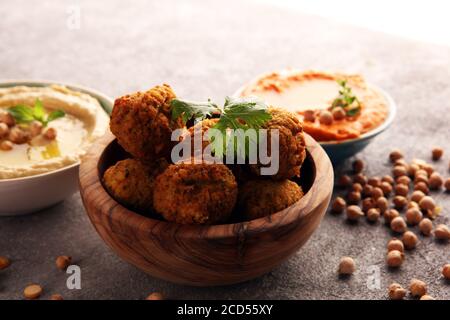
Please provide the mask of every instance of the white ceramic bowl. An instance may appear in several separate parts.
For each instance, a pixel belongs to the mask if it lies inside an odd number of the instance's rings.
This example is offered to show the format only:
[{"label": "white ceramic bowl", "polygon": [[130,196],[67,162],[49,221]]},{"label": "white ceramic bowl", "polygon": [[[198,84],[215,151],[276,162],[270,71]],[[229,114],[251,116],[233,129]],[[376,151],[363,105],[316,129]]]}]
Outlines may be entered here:
[{"label": "white ceramic bowl", "polygon": [[[11,179],[0,179],[0,216],[11,216],[32,213],[51,206],[57,204],[78,191],[79,162],[69,166],[45,173],[31,176]],[[109,97],[94,90],[81,86],[62,83],[55,81],[1,81],[0,87],[10,87],[22,85],[26,86],[41,87],[47,86],[51,84],[58,84],[63,85],[73,90],[82,92],[90,95],[98,100],[100,104],[107,113],[111,112],[113,105],[113,100]]]}]

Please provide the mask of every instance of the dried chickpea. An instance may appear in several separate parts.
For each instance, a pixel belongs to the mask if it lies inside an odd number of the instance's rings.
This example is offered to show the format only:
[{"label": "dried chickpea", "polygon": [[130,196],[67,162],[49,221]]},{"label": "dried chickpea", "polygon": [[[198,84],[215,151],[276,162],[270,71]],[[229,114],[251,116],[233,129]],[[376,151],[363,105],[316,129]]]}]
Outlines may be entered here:
[{"label": "dried chickpea", "polygon": [[393,200],[394,205],[396,209],[402,209],[408,204],[408,200],[403,196],[395,196]]},{"label": "dried chickpea", "polygon": [[415,208],[411,208],[407,210],[405,214],[406,222],[410,225],[416,225],[420,223],[423,217],[423,215],[421,211],[419,209]]},{"label": "dried chickpea", "polygon": [[376,200],[376,205],[378,209],[379,209],[381,213],[383,213],[387,210],[389,206],[388,201],[385,197],[381,197]]},{"label": "dried chickpea", "polygon": [[350,257],[342,257],[340,261],[338,269],[338,273],[342,275],[349,275],[353,274],[356,270],[356,266],[354,260]]},{"label": "dried chickpea", "polygon": [[370,185],[366,184],[363,188],[362,193],[364,197],[370,197],[372,193],[373,187]]},{"label": "dried chickpea", "polygon": [[164,296],[160,293],[158,292],[155,292],[151,293],[151,294],[147,296],[145,300],[164,300]]},{"label": "dried chickpea", "polygon": [[372,191],[371,195],[374,200],[378,200],[377,199],[384,196],[384,193],[382,189],[378,187],[374,187]]},{"label": "dried chickpea", "polygon": [[417,246],[418,240],[417,236],[411,231],[407,231],[403,234],[402,239],[402,241],[406,249],[413,249]]},{"label": "dried chickpea", "polygon": [[310,122],[315,122],[315,118],[316,118],[314,110],[307,110],[303,113],[304,119],[305,121]]},{"label": "dried chickpea", "polygon": [[404,157],[402,152],[398,149],[393,149],[395,150],[392,150],[389,156],[391,162],[393,162],[393,163],[398,160]]},{"label": "dried chickpea", "polygon": [[401,176],[397,178],[396,183],[399,184],[403,184],[409,186],[409,185],[411,182],[411,178],[410,178],[407,176]]},{"label": "dried chickpea", "polygon": [[404,253],[397,250],[392,250],[387,253],[386,263],[387,262],[388,267],[399,267],[403,263],[404,257]]},{"label": "dried chickpea", "polygon": [[418,203],[419,203],[421,199],[425,196],[425,192],[424,194],[423,192],[419,190],[415,190],[411,195],[410,200],[415,202]]},{"label": "dried chickpea", "polygon": [[400,216],[399,212],[395,209],[390,209],[386,211],[385,211],[383,215],[386,224],[390,224],[393,219]]},{"label": "dried chickpea", "polygon": [[402,241],[396,238],[394,238],[389,241],[387,246],[388,252],[391,251],[396,250],[402,252],[404,252],[404,245]]},{"label": "dried chickpea", "polygon": [[332,113],[332,115],[335,121],[336,119],[337,121],[342,120],[346,117],[346,113],[344,109],[341,107],[335,107],[337,108],[333,108]]},{"label": "dried chickpea", "polygon": [[450,240],[450,230],[447,225],[443,224],[440,224],[435,228],[434,233],[435,237],[440,240]]},{"label": "dried chickpea", "polygon": [[416,208],[416,209],[420,209],[419,204],[417,202],[413,201],[409,201],[407,207],[407,209]]},{"label": "dried chickpea", "polygon": [[383,181],[381,182],[386,182],[392,185],[393,183],[394,185],[394,180],[390,175],[386,175],[384,176],[383,176],[381,180]]},{"label": "dried chickpea", "polygon": [[445,279],[450,280],[450,264],[446,264],[446,266],[445,264],[442,270],[442,275],[443,275]]},{"label": "dried chickpea", "polygon": [[408,185],[403,184],[399,184],[395,186],[395,193],[396,195],[406,197],[408,195],[409,191]]},{"label": "dried chickpea", "polygon": [[388,294],[390,299],[393,300],[401,300],[405,297],[407,292],[400,284],[396,283],[392,283],[389,287]]},{"label": "dried chickpea", "polygon": [[367,211],[374,207],[376,206],[374,200],[371,198],[364,198],[361,204],[362,210],[364,212],[369,212]]},{"label": "dried chickpea", "polygon": [[50,300],[64,300],[62,296],[63,295],[57,294],[52,294],[50,298]]},{"label": "dried chickpea", "polygon": [[410,166],[409,164],[408,170],[408,174],[410,177],[414,177],[417,171],[421,169],[420,168],[417,164],[411,164]]},{"label": "dried chickpea", "polygon": [[403,166],[395,166],[392,172],[394,177],[397,178],[401,176],[403,176],[407,175],[407,169]]},{"label": "dried chickpea", "polygon": [[394,162],[394,166],[400,165],[401,166],[409,167],[409,165],[404,158],[400,158],[402,159],[399,159]]},{"label": "dried chickpea", "polygon": [[412,279],[410,283],[410,289],[409,287],[412,296],[421,297],[427,293],[427,287],[425,283],[425,282],[422,281],[417,279]]},{"label": "dried chickpea", "polygon": [[0,270],[6,269],[6,268],[10,266],[11,262],[10,261],[7,257],[1,256],[0,257]]},{"label": "dried chickpea", "polygon": [[419,224],[419,229],[422,234],[426,236],[428,236],[430,235],[433,228],[433,225],[431,220],[427,218],[424,218]]},{"label": "dried chickpea", "polygon": [[365,186],[367,182],[367,177],[363,174],[361,173],[357,173],[359,174],[354,175],[353,181],[358,183],[362,185],[363,186]]},{"label": "dried chickpea", "polygon": [[423,166],[424,164],[420,165],[419,166],[420,169],[415,172],[415,176],[413,177],[423,176],[428,177],[428,173],[424,168],[423,170]]},{"label": "dried chickpea", "polygon": [[347,198],[348,203],[353,204],[357,204],[361,199],[361,194],[359,192],[353,191],[348,193]]},{"label": "dried chickpea", "polygon": [[435,300],[435,298],[429,295],[426,294],[424,295],[419,299],[422,300]]},{"label": "dried chickpea", "polygon": [[444,150],[440,147],[434,147],[432,150],[432,159],[435,161],[439,160],[443,155],[444,154]]},{"label": "dried chickpea", "polygon": [[360,159],[356,159],[352,164],[352,168],[354,173],[361,173],[363,171],[364,167],[364,162]]},{"label": "dried chickpea", "polygon": [[425,210],[429,210],[433,211],[435,209],[436,205],[434,199],[429,196],[425,196],[419,201],[419,205],[421,209]]},{"label": "dried chickpea", "polygon": [[400,217],[396,217],[391,221],[390,226],[393,231],[399,233],[404,233],[407,229],[407,225],[404,219],[405,218],[398,216]]},{"label": "dried chickpea", "polygon": [[372,208],[367,211],[367,219],[372,222],[377,222],[380,217],[380,213],[379,209],[375,208]]},{"label": "dried chickpea", "polygon": [[363,189],[362,185],[358,183],[354,183],[352,186],[352,191],[355,191],[360,193],[364,190]]},{"label": "dried chickpea", "polygon": [[336,197],[332,205],[332,211],[336,213],[341,213],[346,207],[346,201],[341,197]]},{"label": "dried chickpea", "polygon": [[450,178],[446,179],[446,180],[444,184],[444,186],[447,192],[450,192]]},{"label": "dried chickpea", "polygon": [[372,186],[375,187],[380,187],[381,183],[382,182],[380,178],[375,176],[376,177],[372,177],[368,178],[368,179],[367,183]]},{"label": "dried chickpea", "polygon": [[36,299],[40,297],[43,291],[41,286],[36,284],[31,284],[24,289],[24,297],[27,299]]},{"label": "dried chickpea", "polygon": [[414,190],[417,191],[417,190],[421,191],[425,194],[428,194],[429,193],[429,189],[426,183],[422,182],[419,182],[414,185]]},{"label": "dried chickpea", "polygon": [[387,182],[382,182],[380,185],[380,189],[382,189],[383,193],[385,196],[389,196],[391,194],[393,187],[392,189],[392,185]]},{"label": "dried chickpea", "polygon": [[433,190],[437,190],[441,188],[444,182],[442,177],[436,172],[435,172],[431,174],[429,180],[429,188]]},{"label": "dried chickpea", "polygon": [[348,219],[354,221],[358,220],[360,217],[364,216],[364,214],[361,209],[361,208],[355,205],[352,205],[348,206],[346,211]]},{"label": "dried chickpea", "polygon": [[341,187],[348,187],[352,185],[352,180],[350,176],[346,175],[343,175],[339,177],[338,184]]},{"label": "dried chickpea", "polygon": [[61,270],[66,270],[69,265],[71,264],[71,260],[72,260],[70,256],[58,256],[55,262],[57,268]]},{"label": "dried chickpea", "polygon": [[428,176],[430,176],[434,171],[434,167],[430,164],[426,163],[421,167],[427,172]]}]

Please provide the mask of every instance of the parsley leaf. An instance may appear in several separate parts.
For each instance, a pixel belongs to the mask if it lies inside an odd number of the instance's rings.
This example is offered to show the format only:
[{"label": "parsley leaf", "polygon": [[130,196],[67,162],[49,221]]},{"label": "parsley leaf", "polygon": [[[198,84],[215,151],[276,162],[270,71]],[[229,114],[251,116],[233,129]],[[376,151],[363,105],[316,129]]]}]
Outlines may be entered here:
[{"label": "parsley leaf", "polygon": [[36,99],[33,107],[25,105],[18,105],[8,108],[8,112],[15,118],[16,122],[21,123],[29,123],[33,121],[40,121],[45,128],[51,120],[52,121],[65,116],[65,112],[62,110],[58,110],[51,112],[48,116],[46,113],[44,107],[42,103],[39,99]]},{"label": "parsley leaf", "polygon": [[209,100],[206,102],[192,102],[184,100],[176,99],[171,100],[171,105],[172,119],[174,120],[181,116],[184,124],[193,118],[199,118],[203,119],[212,116],[213,113],[220,111],[219,107],[213,103]]},{"label": "parsley leaf", "polygon": [[345,80],[338,79],[337,82],[341,87],[338,97],[332,102],[331,109],[338,107],[342,107],[348,116],[356,116],[361,110],[361,105],[357,97],[352,93],[352,89],[347,85],[347,81]]}]

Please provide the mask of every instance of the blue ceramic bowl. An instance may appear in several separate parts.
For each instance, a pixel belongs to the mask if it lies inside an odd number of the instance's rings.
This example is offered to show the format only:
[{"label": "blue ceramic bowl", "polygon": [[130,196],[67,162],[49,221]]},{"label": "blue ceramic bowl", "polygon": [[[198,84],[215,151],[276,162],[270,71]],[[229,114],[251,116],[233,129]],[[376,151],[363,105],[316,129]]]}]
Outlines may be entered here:
[{"label": "blue ceramic bowl", "polygon": [[391,96],[383,90],[377,87],[371,86],[374,89],[383,95],[387,102],[388,111],[388,115],[384,122],[379,126],[355,139],[340,141],[319,142],[320,144],[328,154],[333,164],[338,164],[350,157],[351,157],[360,152],[378,135],[387,129],[393,121],[395,117],[397,108],[395,103]]}]

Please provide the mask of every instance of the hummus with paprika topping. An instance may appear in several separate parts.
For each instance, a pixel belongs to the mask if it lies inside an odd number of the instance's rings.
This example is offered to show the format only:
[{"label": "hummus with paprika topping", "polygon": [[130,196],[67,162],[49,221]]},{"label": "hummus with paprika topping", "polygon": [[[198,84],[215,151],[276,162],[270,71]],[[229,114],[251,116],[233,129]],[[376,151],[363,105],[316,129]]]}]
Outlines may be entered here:
[{"label": "hummus with paprika topping", "polygon": [[388,116],[388,110],[387,101],[383,95],[375,89],[367,85],[364,79],[358,75],[349,75],[337,73],[329,73],[313,71],[304,71],[289,70],[285,71],[270,73],[259,78],[245,87],[238,95],[243,96],[257,96],[264,100],[267,104],[284,108],[292,112],[296,112],[303,121],[304,130],[319,142],[342,141],[357,138],[361,135],[372,130],[382,124]]}]

